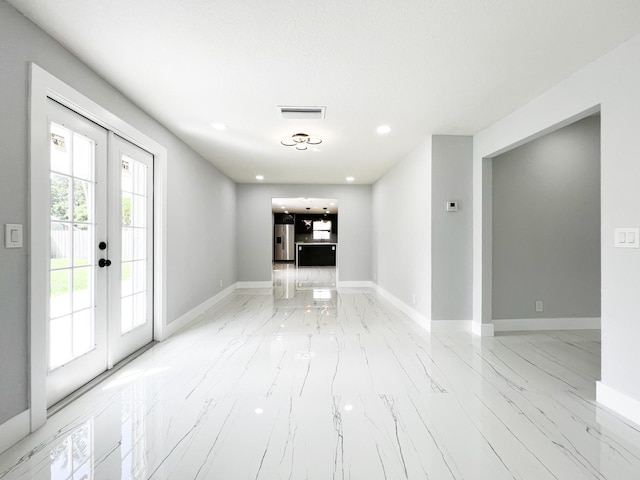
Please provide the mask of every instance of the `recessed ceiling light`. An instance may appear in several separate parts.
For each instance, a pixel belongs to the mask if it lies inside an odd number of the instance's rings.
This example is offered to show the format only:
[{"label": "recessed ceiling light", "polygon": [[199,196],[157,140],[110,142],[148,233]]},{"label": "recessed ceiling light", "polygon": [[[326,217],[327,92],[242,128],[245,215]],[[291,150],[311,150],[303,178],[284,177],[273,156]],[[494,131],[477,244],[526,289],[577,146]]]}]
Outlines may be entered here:
[{"label": "recessed ceiling light", "polygon": [[383,135],[388,133],[392,130],[391,129],[389,125],[381,125],[376,128],[377,133]]},{"label": "recessed ceiling light", "polygon": [[262,175],[256,175],[256,180],[260,181],[264,180],[264,176]]},{"label": "recessed ceiling light", "polygon": [[286,207],[285,206],[281,206],[281,209],[286,209]]},{"label": "recessed ceiling light", "polygon": [[222,123],[215,123],[211,125],[213,126],[212,127],[217,130],[223,131],[228,129],[227,125],[226,125]]},{"label": "recessed ceiling light", "polygon": [[346,177],[346,181],[348,182],[352,182],[356,179],[355,178],[351,176],[347,176],[349,177]]}]

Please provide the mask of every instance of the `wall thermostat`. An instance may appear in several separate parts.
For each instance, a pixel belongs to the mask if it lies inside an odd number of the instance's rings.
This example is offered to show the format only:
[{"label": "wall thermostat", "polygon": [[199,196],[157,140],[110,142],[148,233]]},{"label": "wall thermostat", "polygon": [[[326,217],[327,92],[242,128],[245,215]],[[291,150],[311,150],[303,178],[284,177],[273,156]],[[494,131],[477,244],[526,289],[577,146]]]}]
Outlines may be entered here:
[{"label": "wall thermostat", "polygon": [[458,202],[454,201],[448,201],[446,204],[446,211],[449,212],[454,212],[458,211]]}]

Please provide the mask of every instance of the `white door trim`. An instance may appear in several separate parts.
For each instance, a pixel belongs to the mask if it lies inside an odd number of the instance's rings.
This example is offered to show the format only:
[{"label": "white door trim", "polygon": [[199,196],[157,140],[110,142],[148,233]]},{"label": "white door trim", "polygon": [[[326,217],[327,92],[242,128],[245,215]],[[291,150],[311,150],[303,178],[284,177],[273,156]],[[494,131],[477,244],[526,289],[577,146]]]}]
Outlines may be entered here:
[{"label": "white door trim", "polygon": [[42,162],[37,160],[48,157],[47,131],[48,127],[46,108],[47,97],[53,99],[72,110],[148,151],[154,155],[154,310],[154,339],[161,340],[166,336],[166,251],[167,149],[125,121],[83,95],[34,63],[30,65],[29,146],[29,293],[29,345],[30,351],[29,406],[31,414],[30,426],[32,432],[46,423],[46,374],[47,370],[46,347],[46,279],[42,272],[42,266],[48,263],[47,240],[50,212],[40,206],[47,204],[46,197],[49,187],[49,171],[41,168]]}]

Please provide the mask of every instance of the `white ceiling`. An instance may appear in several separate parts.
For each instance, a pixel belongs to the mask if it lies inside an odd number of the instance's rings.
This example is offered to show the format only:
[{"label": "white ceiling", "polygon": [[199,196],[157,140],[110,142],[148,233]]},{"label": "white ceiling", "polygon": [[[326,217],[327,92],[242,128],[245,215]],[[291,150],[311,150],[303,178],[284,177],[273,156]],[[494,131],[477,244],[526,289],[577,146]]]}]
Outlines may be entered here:
[{"label": "white ceiling", "polygon": [[[475,134],[640,31],[640,0],[255,0],[121,0],[99,1],[73,0],[7,0],[175,134],[237,182],[256,182],[255,175],[262,174],[266,183],[344,183],[347,176],[355,176],[355,183],[372,183],[431,134]],[[326,120],[281,120],[278,105],[326,106]],[[282,138],[300,132],[323,139],[317,150],[298,151],[280,144]],[[390,124],[392,131],[383,137],[374,131],[379,124]],[[216,121],[230,127],[224,133],[210,127]]]},{"label": "white ceiling", "polygon": [[272,212],[277,213],[309,213],[320,214],[327,213],[338,214],[338,199],[332,198],[319,198],[299,197],[297,198],[272,198]]}]

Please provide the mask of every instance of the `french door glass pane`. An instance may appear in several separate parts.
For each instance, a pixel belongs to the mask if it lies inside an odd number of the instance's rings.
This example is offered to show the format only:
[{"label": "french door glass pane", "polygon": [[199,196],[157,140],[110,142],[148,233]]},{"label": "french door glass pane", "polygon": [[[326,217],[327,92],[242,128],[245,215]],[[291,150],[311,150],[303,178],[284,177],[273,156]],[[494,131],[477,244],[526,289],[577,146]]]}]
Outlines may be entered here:
[{"label": "french door glass pane", "polygon": [[[71,207],[71,185],[69,177],[63,175],[52,173],[50,177],[51,207],[51,218],[60,221],[58,222],[68,221],[70,217]],[[55,229],[62,229],[64,225],[62,224],[55,225]]]},{"label": "french door glass pane", "polygon": [[147,210],[146,197],[137,195],[133,199],[133,209],[132,222],[133,226],[142,228],[146,227],[146,214]]},{"label": "french door glass pane", "polygon": [[50,224],[51,237],[50,250],[49,341],[49,368],[54,369],[86,353],[95,347],[95,310],[93,298],[95,275],[94,249],[95,241],[95,216],[94,141],[52,122],[51,126],[50,191],[51,219]]},{"label": "french door glass pane", "polygon": [[74,200],[73,207],[74,222],[93,222],[93,214],[92,203],[90,200],[93,196],[93,186],[90,182],[74,179],[73,183],[74,189],[73,196]]},{"label": "french door glass pane", "polygon": [[93,332],[93,324],[91,316],[91,309],[86,309],[84,310],[75,312],[73,316],[73,352],[74,356],[87,352],[93,348],[92,338],[94,337]]},{"label": "french door glass pane", "polygon": [[95,263],[94,258],[94,248],[90,241],[94,236],[94,225],[80,224],[75,223],[73,227],[73,256],[74,266],[81,266],[92,265]]},{"label": "french door glass pane", "polygon": [[133,329],[134,327],[132,315],[133,315],[133,296],[125,296],[121,298],[121,330],[123,334]]},{"label": "french door glass pane", "polygon": [[122,258],[121,269],[122,273],[121,298],[121,332],[125,333],[147,322],[146,296],[148,289],[148,285],[146,275],[147,243],[150,233],[147,224],[147,192],[148,170],[146,165],[126,155],[122,155],[121,162]]},{"label": "french door glass pane", "polygon": [[89,181],[93,181],[93,142],[85,137],[78,135],[74,135],[73,152],[73,175],[77,178]]},{"label": "french door glass pane", "polygon": [[146,261],[142,260],[143,261],[138,261],[132,262],[133,268],[133,293],[140,293],[146,291],[146,275],[147,265]]},{"label": "french door glass pane", "polygon": [[73,298],[74,311],[78,311],[90,308],[92,301],[92,297],[91,293],[93,289],[93,286],[90,281],[91,279],[91,267],[86,267],[82,268],[78,268],[74,269]]},{"label": "french door glass pane", "polygon": [[51,126],[51,155],[50,153],[51,170],[69,175],[72,173],[71,152],[70,148],[72,132],[65,128],[52,123]]}]

